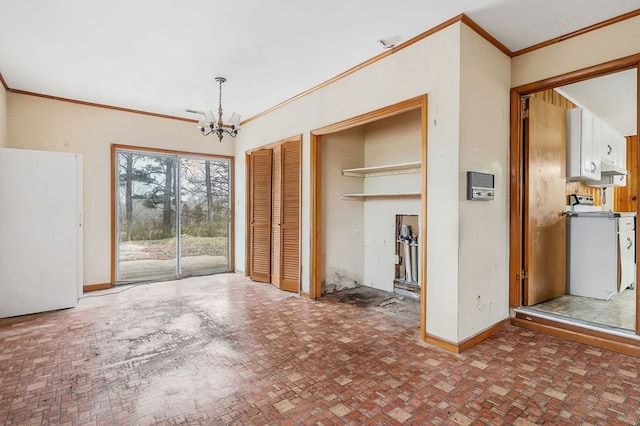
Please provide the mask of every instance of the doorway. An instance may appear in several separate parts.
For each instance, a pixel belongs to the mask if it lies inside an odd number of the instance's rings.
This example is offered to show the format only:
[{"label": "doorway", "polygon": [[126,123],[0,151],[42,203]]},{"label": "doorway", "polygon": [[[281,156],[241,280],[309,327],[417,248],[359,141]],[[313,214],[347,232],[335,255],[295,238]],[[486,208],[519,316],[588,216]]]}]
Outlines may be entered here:
[{"label": "doorway", "polygon": [[118,284],[167,279],[226,272],[231,269],[231,190],[232,160],[227,158],[113,146],[114,168],[114,248],[114,282]]},{"label": "doorway", "polygon": [[[630,185],[637,178],[637,104],[638,94],[637,57],[631,57],[589,69],[512,89],[512,136],[511,231],[510,304],[515,313],[514,323],[530,328],[612,349],[633,352],[624,336],[635,340],[637,325],[635,284],[618,286],[605,296],[583,295],[575,290],[576,264],[575,236],[578,232],[572,217],[637,216],[637,186]],[[595,133],[604,131],[599,126],[612,126],[622,137],[622,144],[628,160],[621,166],[632,173],[624,181],[623,176],[610,176],[608,169],[596,178],[573,175],[571,143],[567,141],[567,110],[594,110],[596,115],[589,127]],[[600,110],[589,96],[586,88],[600,83],[627,78],[630,73],[633,85],[624,89],[631,97],[632,105],[624,111],[634,119],[632,129],[621,130],[621,126]],[[591,211],[582,205],[583,211],[571,205],[569,194],[580,194],[591,200]],[[595,147],[593,153],[598,168],[606,155],[611,153],[613,142],[609,142],[601,152]],[[599,87],[596,92],[601,99],[615,89]],[[612,263],[612,274],[619,280],[619,263]],[[619,257],[623,256],[621,249],[614,246],[611,252]],[[638,270],[634,252],[632,268],[635,276]],[[604,268],[605,260],[598,259],[592,263]],[[588,247],[600,247],[599,243]],[[630,236],[635,237],[636,229]]]}]

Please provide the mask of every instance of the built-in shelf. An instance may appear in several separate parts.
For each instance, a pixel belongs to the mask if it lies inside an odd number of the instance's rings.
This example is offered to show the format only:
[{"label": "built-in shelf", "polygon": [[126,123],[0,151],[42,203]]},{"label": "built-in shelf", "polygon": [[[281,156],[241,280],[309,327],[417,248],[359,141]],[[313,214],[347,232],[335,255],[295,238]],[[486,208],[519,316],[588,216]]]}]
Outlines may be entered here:
[{"label": "built-in shelf", "polygon": [[421,171],[421,161],[414,162],[377,166],[345,169],[341,171],[344,176],[365,177],[375,175],[395,174],[404,173],[417,173]]},{"label": "built-in shelf", "polygon": [[346,193],[342,194],[342,199],[353,199],[380,198],[421,198],[421,192],[399,192],[397,193]]}]

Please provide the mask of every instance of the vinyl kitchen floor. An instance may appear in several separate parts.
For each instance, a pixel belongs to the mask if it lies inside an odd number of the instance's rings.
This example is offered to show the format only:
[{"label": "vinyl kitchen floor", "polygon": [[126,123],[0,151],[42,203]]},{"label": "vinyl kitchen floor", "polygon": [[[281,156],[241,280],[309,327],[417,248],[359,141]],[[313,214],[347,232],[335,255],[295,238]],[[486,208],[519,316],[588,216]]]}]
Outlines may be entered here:
[{"label": "vinyl kitchen floor", "polygon": [[308,425],[376,424],[511,425],[637,424],[640,420],[640,360],[631,357],[513,327],[508,328],[458,356],[421,342],[416,324],[386,311],[330,298],[314,302],[232,273],[90,293],[73,309],[0,320],[0,424],[87,424],[108,425],[167,424]]},{"label": "vinyl kitchen floor", "polygon": [[584,322],[631,331],[635,331],[635,289],[627,289],[615,295],[609,300],[601,300],[593,298],[569,295],[564,295],[546,302],[535,305],[526,309],[541,311]]}]

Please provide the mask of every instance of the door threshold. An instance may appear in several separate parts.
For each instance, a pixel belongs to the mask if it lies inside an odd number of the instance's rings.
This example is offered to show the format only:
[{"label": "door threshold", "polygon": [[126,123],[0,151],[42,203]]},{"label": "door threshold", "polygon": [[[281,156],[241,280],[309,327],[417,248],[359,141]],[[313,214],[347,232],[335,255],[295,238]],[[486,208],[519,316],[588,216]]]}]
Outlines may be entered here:
[{"label": "door threshold", "polygon": [[588,321],[572,318],[537,309],[533,307],[521,307],[513,309],[515,314],[521,314],[522,319],[531,320],[527,317],[535,317],[561,324],[582,328],[589,330],[612,335],[632,339],[640,342],[640,336],[635,333],[635,331],[607,325],[593,323]]},{"label": "door threshold", "polygon": [[632,331],[593,324],[543,312],[536,311],[528,307],[522,307],[511,310],[511,324],[543,334],[549,335],[583,344],[640,358],[640,337]]}]

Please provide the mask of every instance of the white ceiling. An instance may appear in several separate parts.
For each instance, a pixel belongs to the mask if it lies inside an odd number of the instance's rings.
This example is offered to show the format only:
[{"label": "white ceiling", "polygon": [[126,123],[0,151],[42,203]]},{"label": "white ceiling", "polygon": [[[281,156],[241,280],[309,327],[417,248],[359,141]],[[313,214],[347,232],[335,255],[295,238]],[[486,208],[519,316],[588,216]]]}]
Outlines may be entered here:
[{"label": "white ceiling", "polygon": [[574,103],[589,110],[623,135],[630,136],[637,134],[637,69],[633,69],[611,74],[560,87],[555,90]]},{"label": "white ceiling", "polygon": [[381,53],[383,49],[377,40],[398,34],[405,41],[461,13],[466,14],[510,49],[515,51],[640,8],[640,0],[327,0],[320,1],[296,0],[78,0],[0,0],[0,71],[9,88],[83,101],[189,118],[199,118],[185,109],[205,110],[217,108],[218,91],[214,76],[225,76],[228,80],[223,87],[223,105],[227,118],[233,110],[248,118],[337,75]]}]

